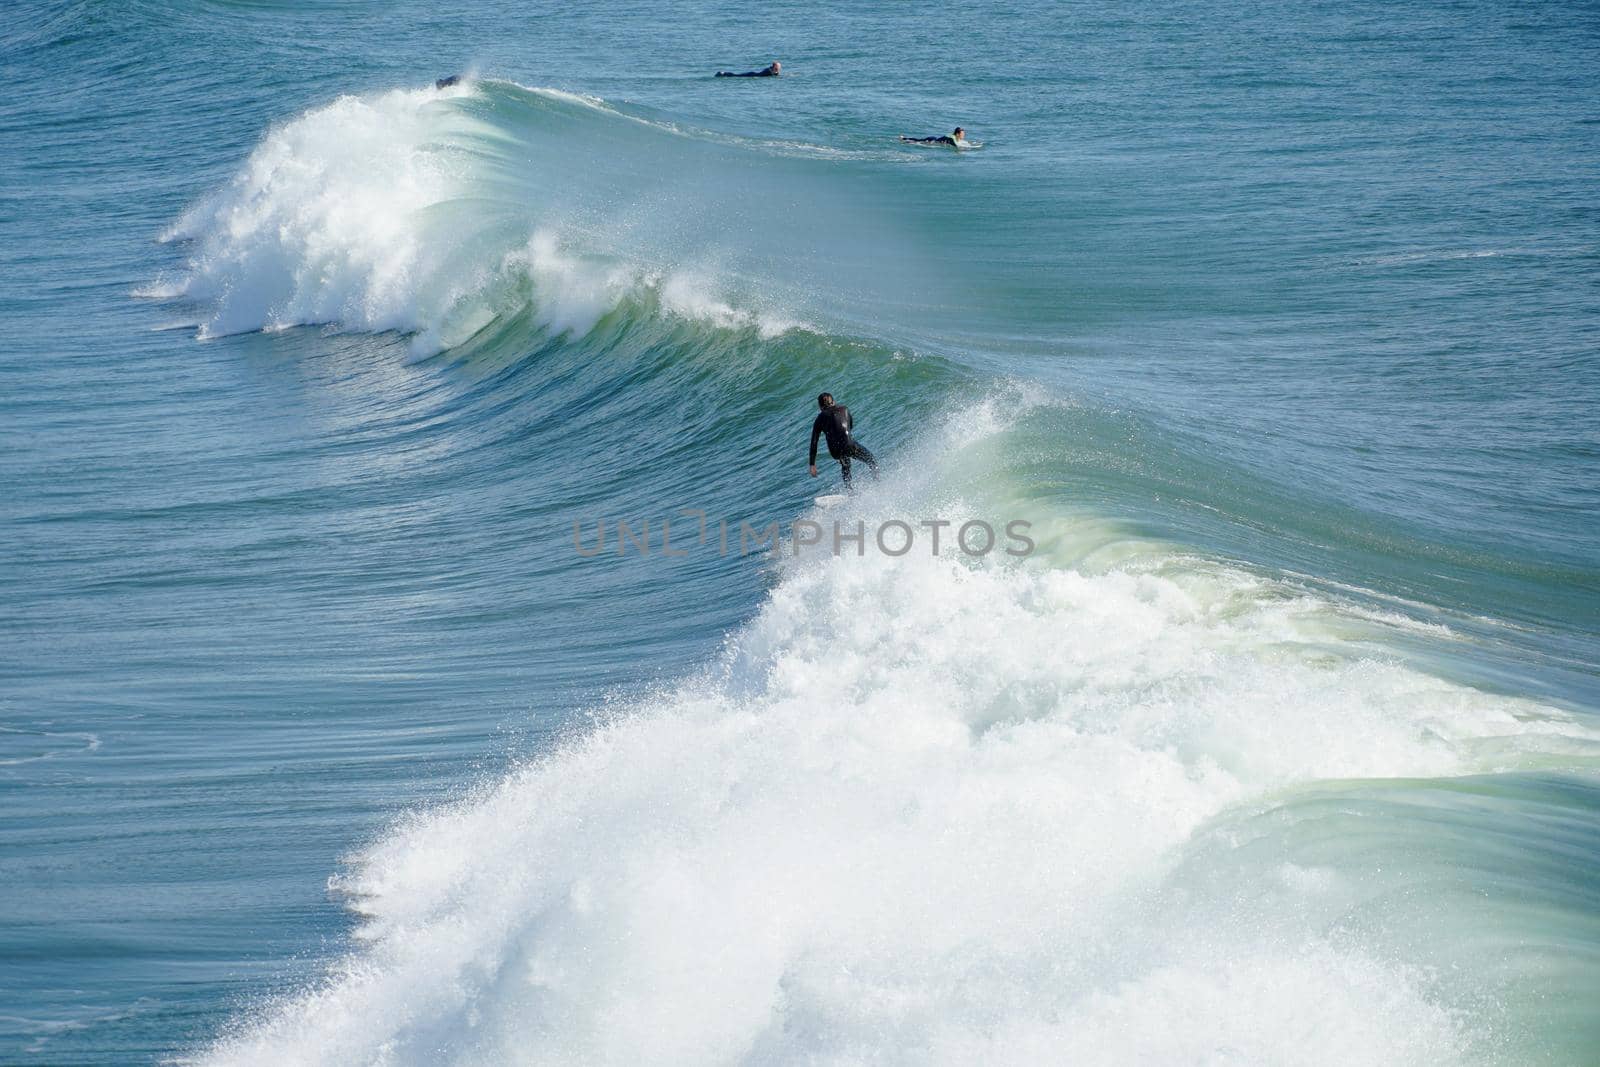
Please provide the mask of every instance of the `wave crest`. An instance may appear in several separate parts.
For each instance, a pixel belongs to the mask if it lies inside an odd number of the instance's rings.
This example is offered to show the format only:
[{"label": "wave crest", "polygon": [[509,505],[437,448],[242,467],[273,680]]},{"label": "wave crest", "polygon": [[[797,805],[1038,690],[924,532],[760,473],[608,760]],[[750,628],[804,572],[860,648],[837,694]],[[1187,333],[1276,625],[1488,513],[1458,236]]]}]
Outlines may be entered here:
[{"label": "wave crest", "polygon": [[[703,229],[696,247],[684,247],[681,221],[628,183],[625,172],[676,132],[630,118],[589,97],[487,83],[341,98],[269,131],[232,180],[189,209],[162,239],[189,245],[181,277],[145,287],[137,295],[158,299],[185,299],[203,306],[200,337],[328,323],[353,331],[410,333],[419,352],[455,346],[495,319],[532,308],[534,321],[553,332],[582,334],[624,304],[730,329],[754,328],[770,338],[804,321],[770,285],[760,292],[731,261],[730,234]],[[720,207],[710,195],[698,211],[713,215]],[[593,196],[584,183],[606,187]]]}]

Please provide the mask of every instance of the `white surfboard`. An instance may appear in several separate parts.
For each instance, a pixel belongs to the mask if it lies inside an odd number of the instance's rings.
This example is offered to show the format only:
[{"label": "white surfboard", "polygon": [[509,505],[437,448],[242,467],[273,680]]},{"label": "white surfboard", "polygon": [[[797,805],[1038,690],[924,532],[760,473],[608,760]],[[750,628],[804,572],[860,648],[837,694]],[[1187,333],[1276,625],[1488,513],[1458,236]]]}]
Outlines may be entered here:
[{"label": "white surfboard", "polygon": [[815,501],[816,505],[823,508],[830,508],[844,503],[849,497],[845,494],[827,494],[816,496]]}]

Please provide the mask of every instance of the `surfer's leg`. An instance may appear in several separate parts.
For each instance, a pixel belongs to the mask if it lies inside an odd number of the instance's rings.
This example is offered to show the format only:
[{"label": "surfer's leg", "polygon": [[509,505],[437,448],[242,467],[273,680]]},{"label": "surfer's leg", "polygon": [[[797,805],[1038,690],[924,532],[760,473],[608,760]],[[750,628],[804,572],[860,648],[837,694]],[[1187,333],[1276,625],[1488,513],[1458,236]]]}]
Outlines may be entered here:
[{"label": "surfer's leg", "polygon": [[851,474],[851,454],[847,451],[845,455],[838,457],[841,469],[843,484],[847,490],[852,489]]},{"label": "surfer's leg", "polygon": [[866,463],[875,479],[878,475],[878,465],[872,453],[858,443],[852,442],[849,453],[850,457],[858,458]]}]

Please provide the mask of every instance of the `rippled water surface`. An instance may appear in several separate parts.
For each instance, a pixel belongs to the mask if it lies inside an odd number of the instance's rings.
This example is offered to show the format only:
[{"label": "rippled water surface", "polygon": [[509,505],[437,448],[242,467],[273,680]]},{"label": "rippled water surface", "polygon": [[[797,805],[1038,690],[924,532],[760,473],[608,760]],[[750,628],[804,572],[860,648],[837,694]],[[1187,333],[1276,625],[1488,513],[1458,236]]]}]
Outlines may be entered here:
[{"label": "rippled water surface", "polygon": [[[1,30],[0,343],[0,1060],[10,1063],[1018,1062],[1590,1064],[1600,1053],[1600,721],[1600,110],[1600,20],[1590,4],[1114,5],[597,4],[567,12],[516,4],[24,3]],[[1038,549],[1025,558],[932,552],[739,556],[737,529],[810,514],[820,522],[1027,521]],[[846,401],[885,474],[837,510],[816,511],[804,444],[820,390]],[[617,520],[683,538],[684,556],[575,550]],[[962,152],[899,143],[961,124],[981,147]],[[782,79],[713,79],[778,59]]]}]

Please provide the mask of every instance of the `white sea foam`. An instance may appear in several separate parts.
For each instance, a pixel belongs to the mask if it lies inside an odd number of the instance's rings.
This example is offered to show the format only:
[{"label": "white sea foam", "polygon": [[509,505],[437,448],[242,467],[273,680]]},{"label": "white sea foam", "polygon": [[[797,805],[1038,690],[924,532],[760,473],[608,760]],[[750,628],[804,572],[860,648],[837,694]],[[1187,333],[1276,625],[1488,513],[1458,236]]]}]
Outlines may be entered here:
[{"label": "white sea foam", "polygon": [[[1271,578],[1146,547],[1113,564],[1063,559],[1058,553],[1017,567],[919,555],[791,561],[762,610],[707,673],[616,716],[466,802],[405,820],[333,881],[361,917],[357,947],[320,985],[248,1022],[205,1057],[209,1063],[1239,1063],[1436,1064],[1460,1060],[1481,1037],[1421,971],[1370,946],[1245,913],[1173,879],[1186,848],[1227,848],[1227,834],[1199,833],[1228,811],[1317,780],[1453,775],[1515,764],[1520,747],[1584,733],[1558,712],[1468,689],[1347,649],[1350,628],[1380,625]],[[1326,891],[1332,873],[1297,869],[1282,877],[1278,908]],[[913,499],[864,498],[860,509],[914,507],[928,490]]]},{"label": "white sea foam", "polygon": [[425,327],[443,311],[441,295],[427,292],[431,262],[438,254],[418,225],[424,210],[448,200],[456,190],[461,164],[434,143],[439,94],[431,90],[394,91],[373,97],[346,96],[270,132],[231,183],[190,210],[165,237],[195,241],[183,295],[213,305],[201,336],[310,323],[336,322],[352,329],[414,331]]},{"label": "white sea foam", "polygon": [[767,339],[804,325],[799,321],[779,314],[741,309],[718,295],[717,280],[697,270],[647,270],[606,258],[585,258],[563,248],[556,234],[543,230],[535,233],[528,245],[507,257],[503,269],[527,274],[538,321],[553,334],[588,334],[603,316],[626,303],[652,303],[659,311],[726,329],[755,329]]}]

